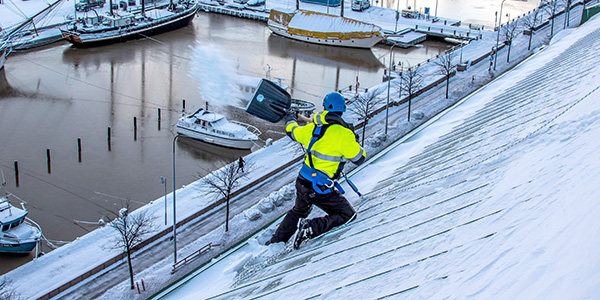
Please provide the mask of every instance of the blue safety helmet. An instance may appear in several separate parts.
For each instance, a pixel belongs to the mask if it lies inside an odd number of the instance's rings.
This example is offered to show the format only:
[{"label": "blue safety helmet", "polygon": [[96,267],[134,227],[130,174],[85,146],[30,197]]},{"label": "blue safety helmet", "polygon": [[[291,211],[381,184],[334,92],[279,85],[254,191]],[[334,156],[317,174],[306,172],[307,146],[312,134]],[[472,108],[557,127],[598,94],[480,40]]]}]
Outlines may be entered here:
[{"label": "blue safety helmet", "polygon": [[346,106],[345,99],[341,94],[336,92],[333,92],[326,95],[323,102],[324,109],[331,112],[345,112],[346,110]]}]

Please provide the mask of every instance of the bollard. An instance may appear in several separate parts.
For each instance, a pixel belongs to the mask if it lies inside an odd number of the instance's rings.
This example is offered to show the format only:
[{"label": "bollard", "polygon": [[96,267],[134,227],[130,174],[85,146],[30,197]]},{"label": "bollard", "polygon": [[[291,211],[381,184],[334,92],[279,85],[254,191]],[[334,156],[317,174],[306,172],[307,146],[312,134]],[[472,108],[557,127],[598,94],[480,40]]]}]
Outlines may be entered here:
[{"label": "bollard", "polygon": [[16,187],[19,187],[19,177],[18,162],[16,159],[14,162],[15,177],[16,181]]},{"label": "bollard", "polygon": [[51,171],[51,160],[50,149],[48,148],[46,149],[47,161],[47,171],[50,175]]},{"label": "bollard", "polygon": [[141,279],[142,287],[145,292],[145,284],[143,280],[144,279]]},{"label": "bollard", "polygon": [[140,283],[136,282],[137,290],[139,295],[141,292],[139,286],[139,284]]}]

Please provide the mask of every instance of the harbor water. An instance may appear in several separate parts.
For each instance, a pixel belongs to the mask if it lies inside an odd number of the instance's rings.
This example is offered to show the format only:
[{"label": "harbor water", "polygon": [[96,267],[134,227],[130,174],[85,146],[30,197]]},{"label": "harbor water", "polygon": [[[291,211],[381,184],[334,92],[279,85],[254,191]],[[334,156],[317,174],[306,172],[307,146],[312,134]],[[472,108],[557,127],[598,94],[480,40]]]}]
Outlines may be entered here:
[{"label": "harbor water", "polygon": [[[165,191],[172,192],[172,160],[175,155],[177,166],[176,182],[178,187],[192,182],[211,171],[262,147],[267,139],[278,139],[284,137],[282,124],[270,124],[244,113],[243,103],[228,91],[238,75],[279,78],[288,86],[293,97],[314,102],[319,107],[324,94],[355,84],[358,77],[361,87],[371,87],[381,82],[384,68],[388,65],[389,47],[378,45],[370,50],[315,45],[291,40],[271,34],[265,23],[222,15],[200,12],[191,25],[176,31],[141,40],[90,49],[77,49],[64,42],[25,52],[11,54],[5,65],[5,89],[0,92],[0,165],[9,191],[23,200],[31,218],[41,225],[45,236],[56,245],[73,240],[96,228],[99,218],[112,219],[128,200],[134,209],[152,201],[161,201]],[[176,120],[183,115],[207,106],[231,119],[251,124],[262,130],[261,141],[251,150],[234,150],[179,137],[174,144]],[[453,46],[439,41],[426,41],[423,46],[409,49],[394,48],[394,59],[414,66]],[[461,19],[453,14],[452,3],[477,3],[473,16],[490,12],[491,3],[499,7],[499,1],[456,1],[439,1],[438,15]],[[2,274],[32,259],[32,255],[12,255],[0,254]],[[389,7],[402,6],[404,1],[390,2]],[[42,251],[52,250],[47,243]],[[161,183],[160,177],[167,177],[166,183]],[[14,167],[18,165],[18,178]]]}]

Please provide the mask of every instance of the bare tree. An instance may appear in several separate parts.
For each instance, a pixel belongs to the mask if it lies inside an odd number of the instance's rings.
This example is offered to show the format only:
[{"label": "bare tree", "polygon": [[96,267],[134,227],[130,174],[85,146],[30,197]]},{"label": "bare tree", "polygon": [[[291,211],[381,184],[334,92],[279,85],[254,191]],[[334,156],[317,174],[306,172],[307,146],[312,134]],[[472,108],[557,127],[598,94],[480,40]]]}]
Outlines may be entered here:
[{"label": "bare tree", "polygon": [[565,30],[568,25],[569,27],[570,11],[572,0],[564,0],[565,6],[565,17],[564,28]]},{"label": "bare tree", "polygon": [[0,281],[0,300],[17,300],[21,299],[16,292],[12,289],[11,284],[11,282],[5,277],[3,277]]},{"label": "bare tree", "polygon": [[400,77],[399,85],[401,91],[405,91],[408,95],[408,120],[410,123],[411,105],[412,99],[419,90],[422,84],[423,80],[420,70],[417,66],[413,68],[409,67],[409,68],[403,71]]},{"label": "bare tree", "polygon": [[134,214],[130,214],[129,212],[131,200],[128,198],[123,208],[119,210],[118,217],[110,222],[108,226],[118,232],[118,236],[114,240],[113,249],[121,249],[126,253],[130,278],[130,287],[133,291],[134,287],[133,270],[131,258],[132,249],[141,242],[143,241],[146,235],[154,230],[152,222],[154,218],[145,211],[139,211]]},{"label": "bare tree", "polygon": [[358,116],[358,120],[363,120],[364,122],[362,129],[362,136],[361,145],[363,145],[365,137],[366,125],[368,124],[368,120],[372,118],[374,113],[379,105],[382,104],[384,99],[376,97],[376,94],[373,88],[372,90],[358,96],[356,100],[352,104],[348,106],[348,110],[349,110]]},{"label": "bare tree", "polygon": [[550,36],[552,37],[554,34],[554,22],[556,14],[557,14],[560,7],[561,0],[555,0],[553,1],[547,1],[544,6],[544,9],[550,14],[551,24],[551,31]]},{"label": "bare tree", "polygon": [[450,75],[454,72],[457,65],[455,61],[457,55],[455,51],[446,51],[443,55],[438,58],[434,63],[438,68],[440,74],[445,76],[446,82],[446,91],[445,96],[447,100],[449,96],[449,83]]},{"label": "bare tree", "polygon": [[529,39],[528,50],[532,49],[531,48],[532,37],[533,37],[535,31],[537,26],[542,22],[542,15],[540,14],[541,10],[539,9],[535,9],[534,11],[524,18],[522,20],[524,26],[527,31],[529,31]]},{"label": "bare tree", "polygon": [[502,28],[502,35],[504,42],[508,45],[507,58],[507,64],[510,60],[510,53],[512,45],[512,41],[518,36],[519,21],[515,21],[509,23],[503,27]]},{"label": "bare tree", "polygon": [[226,210],[225,231],[227,232],[229,229],[230,201],[233,191],[239,184],[241,179],[246,177],[251,167],[251,163],[247,162],[245,164],[246,172],[244,172],[240,164],[236,161],[230,163],[206,176],[202,178],[202,182],[207,185],[208,192],[225,198],[226,204]]}]

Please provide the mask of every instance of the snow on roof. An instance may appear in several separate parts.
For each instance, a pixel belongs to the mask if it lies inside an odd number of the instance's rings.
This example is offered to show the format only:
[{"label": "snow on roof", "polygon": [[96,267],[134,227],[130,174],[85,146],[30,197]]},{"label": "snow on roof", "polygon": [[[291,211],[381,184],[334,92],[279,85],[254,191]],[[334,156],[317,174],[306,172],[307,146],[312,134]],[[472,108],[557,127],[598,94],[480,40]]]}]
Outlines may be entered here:
[{"label": "snow on roof", "polygon": [[[596,203],[600,173],[600,161],[594,159],[600,146],[600,109],[596,100],[600,98],[597,76],[600,72],[600,58],[588,49],[600,48],[600,18],[596,18],[562,37],[545,50],[458,105],[425,128],[402,141],[353,175],[352,179],[371,199],[358,209],[358,220],[312,240],[302,248],[281,257],[265,269],[232,286],[234,278],[257,245],[249,245],[223,258],[164,299],[253,299],[312,298],[335,299],[368,299],[390,297],[437,299],[582,299],[596,296],[600,268],[596,254],[600,230],[597,224],[600,214]],[[356,204],[356,197],[349,197]]]},{"label": "snow on roof", "polygon": [[323,32],[340,32],[344,33],[353,32],[378,32],[381,28],[372,24],[333,15],[330,15],[316,12],[299,10],[295,14],[288,25],[288,27],[293,28],[310,31]]}]

